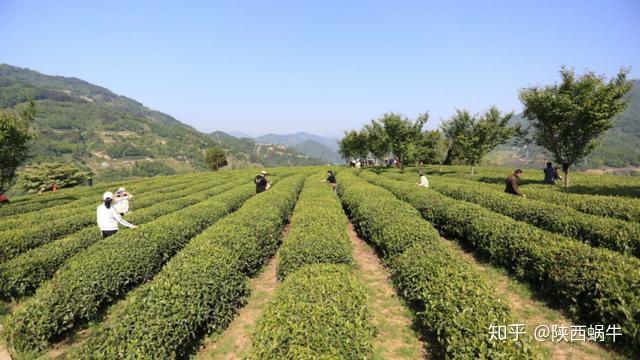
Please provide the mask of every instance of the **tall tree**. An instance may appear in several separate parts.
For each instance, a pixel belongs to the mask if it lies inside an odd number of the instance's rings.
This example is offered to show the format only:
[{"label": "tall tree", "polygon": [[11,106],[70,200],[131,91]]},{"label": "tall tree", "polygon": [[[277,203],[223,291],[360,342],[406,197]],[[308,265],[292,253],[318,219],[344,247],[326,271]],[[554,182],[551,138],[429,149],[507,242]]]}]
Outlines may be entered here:
[{"label": "tall tree", "polygon": [[228,164],[226,157],[226,152],[220,147],[216,147],[211,148],[207,149],[205,153],[205,162],[211,170],[216,171],[221,168]]},{"label": "tall tree", "polygon": [[460,158],[460,150],[458,144],[458,140],[464,132],[468,131],[473,121],[471,114],[468,111],[456,109],[456,114],[449,119],[443,122],[440,127],[444,136],[448,141],[448,148],[444,163],[444,164],[451,165],[455,159]]},{"label": "tall tree", "polygon": [[435,158],[439,166],[438,171],[442,173],[442,167],[447,157],[449,150],[449,141],[442,133],[440,137],[435,145]]},{"label": "tall tree", "polygon": [[10,111],[0,111],[0,194],[4,193],[14,182],[17,168],[28,158],[29,150],[28,142],[35,138],[34,134],[29,131],[29,127],[35,117],[36,113],[35,103],[31,100],[27,107],[20,112]]},{"label": "tall tree", "polygon": [[556,162],[562,164],[566,188],[569,184],[568,179],[570,167],[593,151],[599,144],[599,138],[613,126],[613,118],[627,107],[626,95],[633,85],[627,79],[628,69],[623,69],[613,78],[609,80],[590,71],[578,76],[573,70],[563,67],[560,71],[561,83],[541,87],[531,87],[521,90],[519,96],[524,106],[524,115],[533,128],[533,138],[537,144],[550,151]]},{"label": "tall tree", "polygon": [[380,122],[376,120],[372,120],[370,124],[365,125],[362,131],[366,139],[366,143],[368,151],[379,161],[383,160],[388,154],[390,150],[389,139],[385,131],[384,126]]},{"label": "tall tree", "polygon": [[338,143],[339,147],[338,151],[342,158],[347,162],[354,158],[366,158],[368,154],[366,135],[362,132],[355,131],[351,130],[353,131],[346,132],[342,139]]},{"label": "tall tree", "polygon": [[383,126],[388,137],[391,150],[400,163],[401,171],[404,171],[404,166],[407,159],[408,151],[411,144],[415,143],[420,135],[424,124],[425,124],[428,119],[428,114],[426,113],[421,115],[413,122],[411,121],[403,115],[391,112],[392,113],[386,113],[378,120]]},{"label": "tall tree", "polygon": [[475,167],[483,157],[497,146],[508,141],[510,137],[518,132],[519,127],[512,127],[507,124],[513,115],[512,112],[504,115],[494,106],[480,116],[471,115],[465,110],[460,111],[457,116],[461,116],[467,119],[471,119],[468,127],[461,132],[459,137],[455,140],[461,156],[471,167],[471,173],[473,176]]},{"label": "tall tree", "polygon": [[415,161],[430,164],[439,164],[438,152],[440,149],[438,148],[444,138],[441,132],[437,130],[433,130],[431,131],[425,131],[420,134],[411,149],[409,157]]}]

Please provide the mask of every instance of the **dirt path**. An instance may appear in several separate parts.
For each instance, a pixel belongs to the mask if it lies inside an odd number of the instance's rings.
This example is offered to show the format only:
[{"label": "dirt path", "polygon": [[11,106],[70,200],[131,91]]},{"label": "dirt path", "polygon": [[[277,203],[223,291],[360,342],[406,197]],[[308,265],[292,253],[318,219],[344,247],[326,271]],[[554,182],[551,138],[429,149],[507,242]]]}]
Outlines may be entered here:
[{"label": "dirt path", "polygon": [[0,360],[10,360],[12,359],[10,353],[5,349],[3,345],[0,344]]},{"label": "dirt path", "polygon": [[[246,305],[240,310],[238,314],[225,331],[220,334],[212,336],[206,340],[203,346],[195,357],[198,359],[222,359],[226,360],[239,359],[243,359],[247,354],[251,346],[251,333],[255,326],[257,320],[261,315],[266,304],[270,301],[273,296],[278,283],[277,278],[277,267],[279,256],[279,249],[275,256],[268,262],[263,270],[258,276],[251,279],[250,284],[251,292]],[[289,228],[289,224],[283,231],[283,238],[286,238]]]},{"label": "dirt path", "polygon": [[[506,300],[516,319],[520,322],[526,324],[527,333],[531,334],[538,325],[563,325],[567,326],[576,325],[560,311],[552,309],[536,298],[528,286],[513,278],[504,271],[482,261],[467,252],[456,242],[444,239],[443,242],[471,264],[478,272],[484,274],[489,282],[502,298]],[[533,345],[538,347],[543,351],[547,358],[554,359],[621,359],[624,358],[594,343],[586,342],[534,342]]]},{"label": "dirt path", "polygon": [[425,359],[425,347],[418,334],[413,329],[412,315],[409,309],[404,306],[391,284],[388,273],[381,263],[379,258],[375,252],[366,242],[359,238],[354,229],[352,224],[349,224],[349,235],[353,245],[353,255],[359,267],[356,271],[356,275],[360,278],[368,294],[369,304],[373,314],[373,323],[378,330],[374,345],[374,349],[376,356],[382,359]]},{"label": "dirt path", "polygon": [[[13,309],[17,306],[16,303],[2,300],[0,300],[0,333],[2,333],[3,327],[2,322],[6,316],[10,314]],[[0,340],[0,360],[12,360],[10,353],[2,342]]]}]

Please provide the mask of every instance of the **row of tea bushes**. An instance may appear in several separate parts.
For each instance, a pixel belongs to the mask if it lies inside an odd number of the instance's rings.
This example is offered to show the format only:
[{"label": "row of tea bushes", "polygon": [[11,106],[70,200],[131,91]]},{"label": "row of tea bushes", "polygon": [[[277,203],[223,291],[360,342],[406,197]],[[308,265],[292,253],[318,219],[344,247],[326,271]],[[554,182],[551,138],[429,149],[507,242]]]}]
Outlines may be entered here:
[{"label": "row of tea bushes", "polygon": [[124,302],[114,309],[109,319],[99,327],[73,355],[74,358],[160,358],[164,359],[185,358],[192,352],[193,347],[206,331],[219,331],[225,328],[235,315],[237,308],[242,305],[248,292],[247,276],[254,274],[261,268],[264,261],[273,255],[280,241],[281,230],[295,202],[306,175],[294,175],[280,181],[269,190],[247,201],[242,208],[213,225],[193,240],[169,262],[152,281],[133,291]]},{"label": "row of tea bushes", "polygon": [[311,176],[306,182],[293,214],[290,229],[282,247],[278,267],[278,277],[284,280],[279,286],[273,299],[267,305],[263,314],[259,319],[253,337],[253,345],[249,357],[253,359],[313,359],[326,358],[357,359],[372,358],[375,329],[371,324],[370,311],[367,305],[365,291],[352,272],[354,265],[348,231],[348,222],[339,200],[329,185],[321,183],[322,176]]},{"label": "row of tea bushes", "polygon": [[[66,219],[73,220],[73,216],[81,215],[94,210],[96,206],[100,204],[102,200],[102,193],[94,195],[93,191],[81,199],[58,206],[54,206],[43,210],[25,213],[6,219],[0,220],[0,230],[4,231],[37,226],[42,223],[42,219]],[[163,181],[151,182],[143,186],[139,185],[135,188],[127,190],[133,192],[135,199],[134,206],[138,205],[137,200],[141,199],[140,195],[144,195],[171,192],[185,187],[195,182],[195,180],[188,181],[170,182]]]},{"label": "row of tea bushes", "polygon": [[[88,226],[95,225],[96,219],[96,207],[100,204],[102,197],[95,199],[90,199],[91,203],[80,208],[72,207],[49,214],[39,214],[40,220],[38,224],[34,225],[28,222],[15,229],[0,233],[0,263],[13,258],[29,250],[58,239],[62,237],[79,231]],[[153,188],[139,193],[139,198],[135,199],[135,207],[142,208],[152,205],[154,202],[153,196],[157,193]],[[155,184],[160,187],[163,184]],[[44,219],[48,221],[41,221]]]},{"label": "row of tea bushes", "polygon": [[[16,199],[12,199],[11,203],[4,205],[0,208],[0,229],[3,229],[2,224],[2,220],[15,218],[19,217],[23,214],[36,211],[48,211],[55,207],[57,208],[63,205],[72,206],[76,204],[86,202],[88,198],[100,199],[102,195],[105,191],[113,191],[123,185],[122,181],[88,187],[82,186],[66,189],[62,189],[56,192],[46,192],[42,194],[35,194]],[[183,175],[166,177],[157,177],[131,181],[125,184],[132,189],[140,190],[147,185],[155,183],[170,183],[185,182],[196,178],[195,174],[187,174]]]},{"label": "row of tea bushes", "polygon": [[254,195],[255,189],[254,184],[246,184],[143,225],[134,231],[123,232],[121,236],[110,240],[99,242],[70,259],[63,268],[58,271],[53,278],[38,289],[34,296],[23,302],[4,322],[4,334],[7,344],[19,353],[23,352],[44,350],[55,337],[97,316],[101,308],[122,296],[133,286],[145,282],[154,276],[171,257],[194,237],[209,226],[238,208],[249,198]]},{"label": "row of tea bushes", "polygon": [[453,358],[531,358],[535,355],[525,341],[491,341],[488,334],[491,325],[504,325],[514,323],[513,315],[503,300],[495,296],[495,290],[490,287],[482,276],[475,272],[471,265],[460,258],[442,243],[438,232],[410,205],[398,199],[388,191],[358,178],[350,172],[344,171],[338,175],[340,197],[359,233],[373,243],[378,248],[391,271],[398,293],[417,308],[417,317],[421,324],[432,332],[446,357]]},{"label": "row of tea bushes", "polygon": [[[527,198],[542,201],[546,203],[555,204],[570,207],[584,213],[604,217],[614,218],[626,221],[636,222],[640,222],[640,199],[620,196],[590,195],[586,194],[572,193],[563,189],[558,186],[554,186],[535,184],[526,184],[528,179],[524,179],[525,185],[521,187]],[[435,184],[442,182],[463,182],[467,184],[474,184],[476,187],[481,188],[502,191],[504,190],[506,176],[499,178],[499,182],[495,184],[483,182],[473,178],[457,176],[437,176],[437,171],[433,176],[429,176],[430,180]],[[402,174],[395,172],[387,172],[392,177],[398,179],[406,179],[415,181],[415,173]],[[528,173],[526,173],[524,178],[528,178]]]},{"label": "row of tea bushes", "polygon": [[[57,270],[72,256],[84,250],[102,239],[100,231],[97,227],[89,227],[74,234],[31,250],[0,265],[0,296],[18,298],[29,295],[46,280],[52,277]],[[147,208],[138,209],[126,216],[128,220],[137,225],[141,225],[157,219],[189,206],[194,205],[208,198],[229,190],[246,182],[246,178],[238,180],[200,182],[182,190],[155,196],[155,204]],[[110,238],[112,240],[121,236],[129,230],[125,228]]]},{"label": "row of tea bushes", "polygon": [[298,201],[292,218],[291,225],[287,238],[281,249],[277,273],[279,279],[283,279],[290,273],[305,265],[317,263],[328,263],[354,265],[352,250],[347,230],[348,222],[340,202],[328,184],[322,183],[323,178],[319,176],[312,176],[306,181],[304,189]]},{"label": "row of tea bushes", "polygon": [[419,210],[423,217],[435,225],[445,236],[462,241],[495,264],[508,270],[524,281],[528,282],[557,305],[566,308],[576,320],[585,325],[594,324],[620,325],[624,335],[616,340],[614,346],[629,350],[640,349],[640,261],[636,258],[605,249],[595,248],[575,240],[545,231],[474,204],[450,198],[430,189],[418,188],[414,185],[389,179],[369,173],[362,173],[362,177],[393,192],[397,197],[407,202]]},{"label": "row of tea bushes", "polygon": [[495,212],[511,217],[516,220],[523,221],[545,230],[553,232],[579,240],[596,247],[601,247],[624,253],[640,256],[640,224],[587,214],[565,206],[514,196],[477,183],[471,183],[451,181],[437,179],[432,184],[433,189],[451,198],[475,203]]}]

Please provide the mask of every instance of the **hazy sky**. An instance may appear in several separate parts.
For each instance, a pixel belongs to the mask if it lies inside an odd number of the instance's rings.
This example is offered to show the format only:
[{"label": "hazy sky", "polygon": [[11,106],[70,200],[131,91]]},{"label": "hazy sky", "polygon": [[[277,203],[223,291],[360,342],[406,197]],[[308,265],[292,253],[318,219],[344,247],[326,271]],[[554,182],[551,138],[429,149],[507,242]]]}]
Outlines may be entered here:
[{"label": "hazy sky", "polygon": [[340,134],[388,111],[401,112],[412,118],[428,110],[431,116],[427,127],[432,128],[460,107],[479,112],[494,104],[502,109],[521,111],[516,91],[523,86],[556,82],[560,66],[564,64],[581,71],[587,68],[612,76],[621,66],[631,66],[633,78],[640,75],[640,0],[430,1],[116,1],[36,1],[0,0],[0,62],[29,68],[48,74],[75,76],[137,100],[154,109],[165,112],[202,131],[237,130],[254,135],[269,132],[307,131],[327,135]]}]

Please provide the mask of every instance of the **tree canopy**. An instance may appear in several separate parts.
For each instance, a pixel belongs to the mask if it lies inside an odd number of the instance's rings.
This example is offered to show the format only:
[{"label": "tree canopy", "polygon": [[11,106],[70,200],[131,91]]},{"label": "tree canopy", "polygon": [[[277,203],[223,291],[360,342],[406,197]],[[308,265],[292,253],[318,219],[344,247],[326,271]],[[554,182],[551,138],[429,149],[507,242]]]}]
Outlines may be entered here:
[{"label": "tree canopy", "polygon": [[390,149],[390,145],[389,138],[382,123],[376,120],[372,120],[370,124],[365,125],[362,131],[366,140],[366,146],[368,150],[376,159],[381,160],[385,158],[389,153]]},{"label": "tree canopy", "polygon": [[459,154],[471,167],[471,174],[474,174],[474,168],[482,159],[486,155],[497,146],[508,141],[510,137],[518,132],[519,127],[512,127],[507,124],[514,113],[503,114],[494,106],[481,115],[471,115],[465,110],[459,111],[456,116],[465,117],[464,123],[468,126],[460,132],[455,140]]},{"label": "tree canopy", "polygon": [[29,193],[34,193],[43,188],[47,191],[51,190],[54,184],[59,188],[73,187],[84,183],[87,173],[74,165],[56,162],[52,163],[43,163],[29,166],[23,169],[19,174],[18,185],[23,189]]},{"label": "tree canopy", "polygon": [[344,137],[339,141],[339,147],[338,152],[346,162],[354,158],[366,158],[368,154],[367,140],[365,132],[360,132],[353,130],[345,133]]},{"label": "tree canopy", "polygon": [[601,136],[613,126],[613,117],[624,110],[628,104],[625,96],[633,85],[627,79],[628,69],[622,69],[616,76],[609,80],[590,71],[578,76],[574,71],[563,67],[560,71],[561,79],[560,83],[539,87],[529,87],[521,90],[519,96],[524,106],[524,115],[533,129],[532,139],[539,145],[550,151],[556,162],[561,163],[565,174],[565,186],[569,185],[567,179],[570,166],[588,155],[598,146]]},{"label": "tree canopy", "polygon": [[215,147],[205,150],[205,162],[211,170],[216,171],[221,168],[228,164],[226,156],[226,152],[220,147]]},{"label": "tree canopy", "polygon": [[428,114],[421,115],[413,122],[409,120],[406,116],[396,113],[390,112],[392,113],[386,113],[378,120],[383,126],[388,137],[391,150],[400,163],[401,171],[404,169],[405,162],[406,162],[409,149],[411,144],[418,140],[422,130],[422,128],[428,119]]},{"label": "tree canopy", "polygon": [[34,102],[30,101],[27,107],[20,112],[12,111],[0,111],[0,194],[4,193],[14,182],[17,168],[29,157],[29,141],[35,138],[34,134],[29,131],[29,127],[35,118],[36,110]]}]

